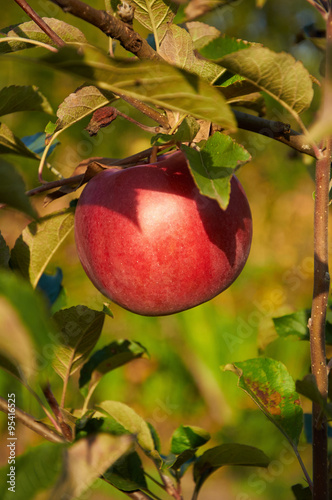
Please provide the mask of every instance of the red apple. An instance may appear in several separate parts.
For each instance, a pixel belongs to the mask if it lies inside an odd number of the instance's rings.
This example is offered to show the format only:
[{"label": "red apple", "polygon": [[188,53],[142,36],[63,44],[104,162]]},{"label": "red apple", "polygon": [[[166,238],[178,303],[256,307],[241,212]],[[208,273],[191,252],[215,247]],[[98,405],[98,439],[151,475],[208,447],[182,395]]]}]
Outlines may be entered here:
[{"label": "red apple", "polygon": [[237,278],[244,266],[250,250],[252,231],[252,222],[250,208],[243,189],[236,177],[232,176],[230,201],[226,210],[222,210],[217,202],[200,194],[189,171],[184,154],[179,151],[161,158],[154,164],[135,166],[124,169],[104,170],[89,181],[78,202],[75,218],[75,235],[78,254],[84,270],[97,289],[117,304],[133,312],[147,316],[167,315],[191,308],[211,299],[226,289]]}]

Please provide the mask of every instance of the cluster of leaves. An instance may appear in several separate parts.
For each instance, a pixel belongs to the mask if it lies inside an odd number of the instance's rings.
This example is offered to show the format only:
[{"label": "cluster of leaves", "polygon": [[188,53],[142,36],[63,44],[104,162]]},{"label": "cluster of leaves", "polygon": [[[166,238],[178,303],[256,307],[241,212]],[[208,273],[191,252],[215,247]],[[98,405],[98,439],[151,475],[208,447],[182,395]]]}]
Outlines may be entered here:
[{"label": "cluster of leaves", "polygon": [[[75,498],[101,478],[123,492],[150,492],[140,453],[150,459],[160,475],[162,487],[175,498],[180,498],[180,481],[187,468],[192,464],[196,498],[205,480],[216,470],[224,465],[267,466],[269,462],[262,450],[236,443],[215,446],[200,453],[199,449],[209,441],[210,435],[200,428],[182,425],[173,433],[169,454],[163,455],[156,430],[125,404],[113,401],[103,401],[96,408],[90,409],[91,397],[102,376],[122,365],[147,354],[143,346],[131,340],[114,341],[100,349],[94,350],[102,331],[105,315],[111,314],[106,305],[100,312],[84,306],[63,308],[61,289],[61,272],[50,278],[45,273],[51,258],[74,227],[74,207],[40,218],[27,197],[23,181],[15,168],[0,157],[0,203],[26,213],[31,221],[10,251],[4,239],[0,237],[0,331],[11,331],[10,343],[4,336],[0,337],[0,367],[21,381],[39,402],[59,436],[65,437],[62,444],[43,444],[20,457],[17,469],[30,476],[32,464],[41,471],[36,481],[17,480],[17,487],[22,489],[21,498],[32,498],[36,491],[50,487],[60,474],[51,498]],[[151,6],[149,2],[134,1],[136,20],[151,33],[161,60],[113,59],[104,51],[88,44],[83,34],[72,26],[54,19],[45,20],[68,45],[54,51],[54,44],[32,21],[0,30],[0,53],[2,57],[40,44],[52,52],[38,59],[40,64],[81,78],[82,84],[58,106],[56,123],[49,123],[45,131],[32,137],[19,138],[4,124],[0,124],[0,155],[15,154],[38,161],[40,174],[61,133],[77,122],[121,98],[135,101],[150,118],[163,110],[163,120],[151,138],[151,146],[173,148],[180,147],[186,155],[195,181],[203,194],[216,199],[222,208],[227,208],[230,191],[230,176],[242,165],[250,160],[250,154],[228,134],[236,130],[237,124],[233,111],[237,106],[260,115],[264,113],[266,95],[277,101],[291,118],[303,128],[299,115],[310,106],[313,95],[312,79],[306,69],[289,54],[278,54],[262,46],[222,35],[219,31],[203,23],[184,19],[182,13],[174,24],[177,5],[159,0]],[[238,374],[239,385],[288,439],[296,454],[303,423],[303,413],[294,382],[283,365],[275,360],[261,358],[223,367]],[[0,90],[0,115],[22,111],[53,113],[45,96],[35,86],[11,86]],[[69,378],[79,371],[79,391],[84,399],[83,406],[69,412],[64,408]],[[60,405],[53,401],[47,388],[48,380],[55,372],[62,378],[63,388]],[[297,391],[319,403],[319,395],[312,379],[297,384]],[[297,318],[275,320],[278,334],[294,333]],[[49,413],[38,393],[39,383],[55,415]],[[49,303],[45,304],[41,291],[47,294]],[[325,404],[324,411],[332,412]]]}]

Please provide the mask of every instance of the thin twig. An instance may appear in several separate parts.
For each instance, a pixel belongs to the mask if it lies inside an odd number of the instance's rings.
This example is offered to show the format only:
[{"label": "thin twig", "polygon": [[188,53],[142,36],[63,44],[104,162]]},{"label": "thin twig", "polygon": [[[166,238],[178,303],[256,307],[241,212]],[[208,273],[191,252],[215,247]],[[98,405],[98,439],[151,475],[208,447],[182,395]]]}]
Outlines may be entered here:
[{"label": "thin twig", "polygon": [[27,14],[51,39],[55,44],[55,45],[59,47],[63,47],[67,44],[47,25],[47,24],[30,6],[25,0],[14,0]]},{"label": "thin twig", "polygon": [[[69,185],[77,186],[81,184],[84,178],[85,174],[83,173],[68,178],[60,179],[56,181],[46,182],[41,185],[26,192],[26,196],[34,196],[53,189],[64,186]],[[119,159],[113,162],[109,162],[107,158],[99,157],[95,157],[90,159],[92,163],[92,161],[103,163],[109,167],[114,166],[122,166],[123,168],[137,164],[143,160],[150,157],[151,154],[155,147],[152,147],[130,156],[123,159]],[[157,146],[159,152],[170,147],[167,145]],[[86,160],[85,162],[86,166],[87,164]]]},{"label": "thin twig", "polygon": [[[44,424],[35,420],[35,418],[17,407],[15,409],[15,418],[19,421],[24,425],[43,437],[49,441],[56,443],[66,443],[65,439]],[[8,406],[8,402],[4,398],[0,397],[0,411],[1,411],[7,414],[9,413]]]},{"label": "thin twig", "polygon": [[60,7],[66,12],[71,14],[95,26],[108,36],[119,41],[122,46],[128,51],[134,54],[141,59],[161,59],[155,50],[149,45],[147,41],[143,38],[128,25],[116,17],[109,14],[103,10],[98,10],[88,5],[80,0],[49,0],[51,1]]}]

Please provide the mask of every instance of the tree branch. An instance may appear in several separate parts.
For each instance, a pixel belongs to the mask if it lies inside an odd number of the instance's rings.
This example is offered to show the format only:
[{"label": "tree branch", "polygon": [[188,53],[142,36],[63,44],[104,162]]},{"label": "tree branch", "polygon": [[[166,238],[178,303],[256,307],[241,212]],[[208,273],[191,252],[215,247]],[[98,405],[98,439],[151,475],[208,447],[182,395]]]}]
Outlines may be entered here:
[{"label": "tree branch", "polygon": [[80,0],[49,0],[63,9],[63,11],[71,14],[95,26],[108,36],[119,41],[122,46],[128,51],[134,54],[141,59],[162,59],[152,48],[145,39],[144,39],[127,24],[116,17],[109,14],[103,10],[98,10],[86,4]]},{"label": "tree branch", "polygon": [[[316,168],[315,208],[314,217],[314,281],[311,317],[309,323],[311,355],[311,369],[316,381],[318,389],[324,401],[328,398],[328,376],[326,359],[325,336],[325,328],[330,282],[328,263],[329,254],[328,243],[329,188],[332,151],[332,137],[326,137],[326,147],[323,157],[317,161]],[[313,403],[313,489],[313,500],[328,500],[329,496],[328,438],[327,431],[327,420],[321,409],[320,405]],[[327,18],[326,58],[326,66],[323,99],[321,105],[321,116],[325,110],[331,110],[332,100],[332,8]]]},{"label": "tree branch", "polygon": [[307,138],[302,134],[291,129],[290,126],[282,122],[265,119],[257,116],[242,112],[233,109],[237,122],[238,128],[250,131],[266,136],[283,143],[299,152],[317,158],[314,149],[310,143],[308,143]]},{"label": "tree branch", "polygon": [[64,41],[50,28],[47,24],[30,6],[25,0],[14,0],[26,13],[51,39],[58,47],[62,47],[66,45]]},{"label": "tree branch", "polygon": [[[67,441],[61,436],[48,427],[44,424],[40,422],[36,421],[34,417],[26,413],[22,410],[16,407],[15,410],[15,418],[19,421],[24,425],[43,437],[49,441],[56,443],[66,443]],[[4,398],[0,397],[0,411],[1,411],[7,414],[9,413],[8,406],[8,402]]]}]

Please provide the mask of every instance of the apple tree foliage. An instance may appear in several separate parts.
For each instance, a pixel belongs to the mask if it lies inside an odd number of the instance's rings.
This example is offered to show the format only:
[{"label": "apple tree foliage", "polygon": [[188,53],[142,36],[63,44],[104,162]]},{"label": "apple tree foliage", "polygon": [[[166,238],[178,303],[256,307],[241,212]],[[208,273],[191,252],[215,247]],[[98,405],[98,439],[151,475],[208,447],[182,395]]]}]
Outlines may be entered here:
[{"label": "apple tree foliage", "polygon": [[[158,431],[126,404],[107,400],[92,406],[91,397],[103,375],[147,354],[146,347],[132,339],[116,340],[100,348],[96,347],[102,333],[105,316],[113,314],[105,303],[97,310],[82,305],[66,308],[63,303],[60,268],[54,276],[47,275],[47,267],[54,254],[73,229],[75,204],[40,218],[32,196],[44,193],[46,204],[74,192],[101,170],[112,166],[112,159],[93,159],[81,165],[66,180],[52,165],[53,152],[59,143],[59,136],[90,115],[89,133],[96,134],[102,126],[116,126],[118,100],[125,100],[154,121],[154,126],[141,125],[151,137],[151,149],[115,163],[126,166],[148,158],[160,151],[181,148],[187,157],[192,175],[202,194],[216,199],[223,209],[227,207],[230,191],[230,178],[238,168],[250,161],[250,153],[230,135],[241,127],[249,133],[260,132],[319,159],[323,148],[320,144],[332,131],[332,106],[325,108],[308,133],[300,115],[310,108],[314,95],[314,81],[304,65],[288,53],[277,53],[253,41],[235,39],[200,21],[200,14],[232,2],[191,2],[187,4],[161,0],[131,0],[130,5],[113,0],[104,25],[100,11],[87,10],[86,19],[126,48],[128,56],[119,58],[91,44],[83,32],[74,26],[76,18],[68,16],[68,23],[50,17],[43,20],[61,40],[62,44],[31,20],[0,29],[0,57],[27,58],[49,70],[71,75],[80,84],[56,107],[56,120],[49,121],[44,131],[29,137],[18,137],[5,123],[0,123],[0,201],[3,210],[14,209],[25,214],[28,223],[11,250],[0,234],[0,368],[23,383],[45,412],[45,420],[38,422],[17,409],[16,417],[44,437],[46,441],[16,458],[16,498],[32,499],[40,491],[49,490],[52,499],[78,497],[100,479],[135,499],[157,498],[151,490],[152,480],[143,469],[147,457],[157,469],[159,486],[168,495],[181,500],[181,478],[190,469],[195,485],[192,498],[197,498],[204,483],[214,471],[226,465],[268,467],[269,459],[262,450],[234,441],[209,448],[210,434],[200,427],[182,425],[175,430],[168,450],[161,446]],[[315,403],[328,420],[332,414],[331,401],[322,394],[312,373],[296,383],[282,363],[262,356],[242,362],[230,362],[221,369],[235,373],[239,385],[288,441],[303,467],[298,445],[303,428],[303,413],[299,393]],[[54,112],[43,90],[23,82],[0,89],[0,116],[22,111],[37,112],[52,116]],[[276,331],[280,337],[292,335],[308,342],[310,310],[303,310],[274,320]],[[14,160],[10,164],[7,155],[34,159],[40,182],[28,193]],[[298,130],[294,131],[286,124],[264,120],[265,100],[278,102]],[[74,375],[83,403],[74,409],[66,406],[68,382]],[[308,1],[332,26],[331,1]],[[293,486],[297,499],[306,498],[313,486],[309,473],[303,469],[309,487]],[[63,383],[62,399],[57,401],[52,392],[52,379],[59,375]],[[0,484],[4,499],[11,498],[6,482],[8,469],[7,465],[1,469]],[[78,1],[53,1],[76,16]],[[326,326],[327,343],[331,343],[331,322],[328,315]],[[43,176],[46,169],[52,171],[53,181],[45,182]],[[1,410],[6,412],[5,398],[1,398]],[[256,0],[257,9],[266,1]],[[137,32],[132,29],[132,15]],[[252,116],[262,121],[250,122]]]}]

